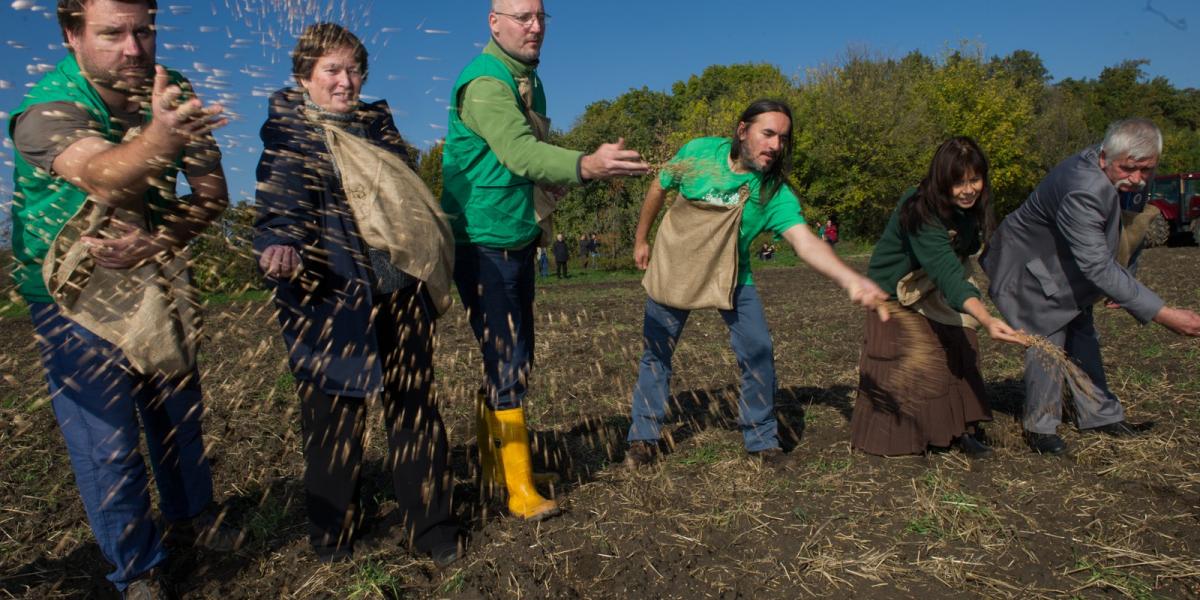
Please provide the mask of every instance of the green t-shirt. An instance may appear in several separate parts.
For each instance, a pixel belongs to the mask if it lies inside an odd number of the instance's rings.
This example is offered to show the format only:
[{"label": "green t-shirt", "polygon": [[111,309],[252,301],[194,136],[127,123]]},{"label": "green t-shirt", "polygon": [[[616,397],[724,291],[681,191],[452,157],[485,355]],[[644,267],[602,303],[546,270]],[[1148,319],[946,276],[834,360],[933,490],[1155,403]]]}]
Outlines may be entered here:
[{"label": "green t-shirt", "polygon": [[771,199],[762,203],[759,198],[763,175],[757,172],[735,173],[729,168],[730,138],[709,137],[694,139],[683,146],[660,173],[659,182],[665,190],[678,192],[680,196],[689,200],[722,204],[735,204],[739,201],[741,188],[745,186],[749,193],[743,211],[738,239],[738,256],[739,262],[738,285],[753,285],[750,263],[752,240],[766,229],[780,235],[793,226],[805,223],[799,200],[788,185],[782,185]]}]

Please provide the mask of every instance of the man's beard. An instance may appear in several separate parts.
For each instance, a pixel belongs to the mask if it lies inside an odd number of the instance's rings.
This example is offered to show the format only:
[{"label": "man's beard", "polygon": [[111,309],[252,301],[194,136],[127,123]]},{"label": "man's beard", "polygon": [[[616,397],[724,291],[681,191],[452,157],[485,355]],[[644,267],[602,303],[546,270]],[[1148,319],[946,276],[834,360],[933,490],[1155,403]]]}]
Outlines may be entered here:
[{"label": "man's beard", "polygon": [[752,151],[745,142],[739,140],[739,161],[743,167],[749,171],[758,172],[768,172],[774,164],[777,157],[765,166],[760,168],[757,162],[757,155],[752,155]]},{"label": "man's beard", "polygon": [[[125,65],[113,70],[88,70],[87,75],[94,85],[132,96],[149,95],[153,78],[153,64],[143,64]],[[141,72],[135,74],[134,69]]]}]

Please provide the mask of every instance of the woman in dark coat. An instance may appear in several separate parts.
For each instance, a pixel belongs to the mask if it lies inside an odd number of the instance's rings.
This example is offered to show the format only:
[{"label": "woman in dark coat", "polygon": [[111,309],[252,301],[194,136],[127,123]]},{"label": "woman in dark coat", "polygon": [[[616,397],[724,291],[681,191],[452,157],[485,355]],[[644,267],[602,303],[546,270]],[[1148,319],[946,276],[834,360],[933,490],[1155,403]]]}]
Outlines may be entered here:
[{"label": "woman in dark coat", "polygon": [[980,459],[993,453],[980,438],[979,422],[991,420],[979,367],[978,343],[974,325],[983,327],[993,339],[1020,344],[1023,338],[1002,320],[991,316],[982,302],[980,291],[969,279],[969,257],[978,251],[993,225],[987,159],[972,139],[958,136],[942,144],[935,153],[928,172],[918,187],[906,193],[888,222],[869,263],[868,276],[901,305],[891,308],[892,318],[885,323],[869,312],[860,364],[860,384],[851,423],[852,446],[870,454],[889,455],[922,453],[931,447],[956,446],[968,456]]},{"label": "woman in dark coat", "polygon": [[433,322],[437,315],[425,284],[392,265],[387,251],[366,244],[326,138],[327,128],[338,128],[409,162],[408,151],[395,126],[385,101],[366,105],[358,99],[367,70],[367,52],[358,38],[340,26],[326,23],[307,27],[293,51],[293,74],[301,87],[281,89],[271,97],[269,118],[260,131],[265,149],[257,169],[257,215],[254,246],[272,289],[300,398],[310,543],[321,560],[341,560],[352,555],[355,531],[363,520],[358,508],[367,400],[377,396],[383,405],[389,450],[388,461],[401,520],[411,547],[443,564],[457,559],[459,529],[451,515],[448,447],[444,425],[431,395]]}]

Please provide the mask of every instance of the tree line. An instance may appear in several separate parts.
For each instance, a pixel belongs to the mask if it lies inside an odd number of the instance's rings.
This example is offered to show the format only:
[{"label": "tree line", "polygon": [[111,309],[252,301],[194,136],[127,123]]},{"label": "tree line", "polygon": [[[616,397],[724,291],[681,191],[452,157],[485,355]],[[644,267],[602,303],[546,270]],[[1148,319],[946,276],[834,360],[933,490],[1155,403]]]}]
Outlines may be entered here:
[{"label": "tree line", "polygon": [[[918,182],[939,142],[954,134],[972,135],[989,155],[998,216],[1002,216],[1019,204],[1053,165],[1072,153],[1100,139],[1109,121],[1134,116],[1153,118],[1164,131],[1165,146],[1160,173],[1200,169],[1200,90],[1177,88],[1164,78],[1145,75],[1146,60],[1129,60],[1105,69],[1094,79],[1052,81],[1041,59],[1035,53],[1020,49],[1007,56],[986,57],[976,49],[962,48],[934,58],[915,51],[898,59],[851,51],[839,64],[814,68],[794,77],[769,64],[716,65],[671,86],[670,92],[634,88],[615,99],[592,102],[569,130],[553,132],[553,142],[570,148],[591,149],[620,137],[657,164],[665,163],[684,142],[699,136],[729,136],[742,109],[755,98],[768,97],[786,100],[793,109],[794,141],[789,181],[801,197],[808,221],[815,223],[837,214],[842,235],[870,241],[881,232],[902,191]],[[586,232],[599,232],[607,266],[629,258],[640,206],[650,178],[601,182],[572,190],[560,202],[555,226],[571,240]],[[250,248],[254,207],[246,204],[231,207],[193,246],[197,284],[204,292],[233,294],[262,286]],[[418,173],[437,196],[441,191],[441,145],[421,152]]]},{"label": "tree line", "polygon": [[[1165,144],[1160,173],[1200,169],[1200,90],[1177,88],[1164,78],[1145,75],[1146,60],[1128,60],[1105,69],[1094,79],[1065,79],[1054,83],[1038,54],[1025,50],[988,58],[976,48],[964,47],[935,58],[915,51],[897,59],[851,51],[839,64],[814,68],[794,77],[769,64],[716,65],[672,86],[669,92],[639,89],[590,104],[569,130],[555,133],[555,142],[575,149],[590,149],[620,136],[654,162],[667,161],[682,144],[697,136],[730,135],[739,112],[753,99],[768,97],[786,100],[793,109],[794,139],[789,181],[801,197],[810,223],[837,214],[843,235],[871,240],[881,232],[902,191],[919,182],[937,145],[951,135],[970,135],[989,153],[997,214],[1002,217],[1022,201],[1050,168],[1072,153],[1100,140],[1108,122],[1133,116],[1152,118],[1164,130]],[[569,237],[598,230],[612,241],[606,250],[616,256],[630,253],[640,205],[650,178],[599,183],[573,190],[560,202],[555,225]],[[423,153],[420,175],[436,190],[440,190],[440,146]]]}]

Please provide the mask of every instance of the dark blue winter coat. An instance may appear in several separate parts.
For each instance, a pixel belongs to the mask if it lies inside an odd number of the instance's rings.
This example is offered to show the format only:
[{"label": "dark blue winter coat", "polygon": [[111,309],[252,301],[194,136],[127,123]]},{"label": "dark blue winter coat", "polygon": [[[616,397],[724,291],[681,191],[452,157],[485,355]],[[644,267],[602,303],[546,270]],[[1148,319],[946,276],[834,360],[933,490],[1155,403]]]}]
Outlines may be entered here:
[{"label": "dark blue winter coat", "polygon": [[[327,394],[363,397],[381,389],[382,374],[372,317],[371,271],[365,245],[346,199],[319,126],[309,123],[300,113],[303,101],[300,90],[289,88],[276,91],[270,99],[269,116],[260,133],[265,148],[257,168],[256,213],[254,247],[257,256],[274,244],[291,245],[298,250],[304,265],[299,276],[292,280],[267,280],[273,291],[292,372],[298,381],[311,383]],[[411,165],[409,150],[396,129],[386,102],[381,100],[360,110],[359,119],[368,140],[399,155]]]}]

